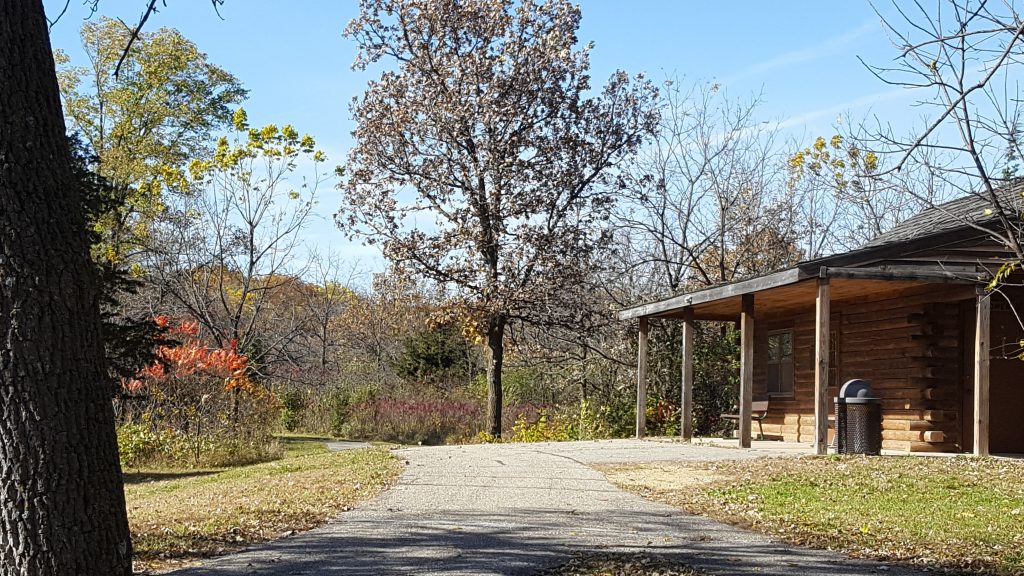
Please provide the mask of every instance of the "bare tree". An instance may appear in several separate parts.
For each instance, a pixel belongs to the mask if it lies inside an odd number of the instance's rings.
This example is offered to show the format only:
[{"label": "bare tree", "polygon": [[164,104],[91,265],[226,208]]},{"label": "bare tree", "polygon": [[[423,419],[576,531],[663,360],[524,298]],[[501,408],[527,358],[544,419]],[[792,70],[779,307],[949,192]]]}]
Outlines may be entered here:
[{"label": "bare tree", "polygon": [[986,232],[1014,255],[1003,271],[1018,269],[1024,259],[1024,246],[1020,216],[1024,205],[1019,190],[1007,186],[1019,177],[1019,163],[1022,156],[1020,137],[1022,113],[1017,79],[1024,54],[1024,21],[1014,1],[994,2],[982,0],[940,0],[931,5],[894,3],[890,12],[875,8],[899,53],[894,66],[868,66],[883,82],[924,92],[918,104],[929,112],[924,127],[907,138],[896,137],[884,125],[875,130],[869,144],[879,153],[892,157],[889,173],[911,169],[919,165],[949,190],[981,199],[993,217],[985,223],[965,218],[964,223]]},{"label": "bare tree", "polygon": [[[301,307],[285,300],[295,297],[296,285],[308,265],[300,253],[303,230],[309,222],[323,174],[318,171],[324,158],[309,135],[301,136],[290,126],[279,128],[273,125],[250,131],[241,110],[234,116],[237,130],[248,135],[233,145],[223,137],[211,159],[192,162],[190,186],[198,192],[181,196],[155,230],[152,250],[147,252],[145,268],[153,283],[189,316],[198,321],[219,347],[235,347],[247,355],[254,369],[264,373],[276,364],[288,365],[296,354],[306,354],[296,346],[307,320]],[[311,173],[299,180],[298,162],[309,161]]]},{"label": "bare tree", "polygon": [[626,201],[621,204],[617,219],[628,232],[623,238],[629,257],[626,270],[639,269],[656,279],[653,296],[666,289],[672,294],[690,286],[712,285],[763,272],[790,263],[798,256],[794,248],[797,232],[792,212],[792,199],[785,184],[785,172],[775,125],[757,120],[758,97],[746,101],[730,99],[717,84],[698,83],[687,89],[672,81],[661,94],[661,122],[656,140],[643,150],[632,169]]},{"label": "bare tree", "polygon": [[476,323],[488,349],[488,432],[501,435],[501,375],[506,327],[513,321],[538,321],[523,304],[548,299],[562,286],[572,285],[590,268],[595,250],[610,241],[605,225],[612,203],[613,167],[633,151],[654,128],[656,114],[649,108],[656,90],[646,82],[618,71],[594,97],[590,93],[589,46],[577,47],[580,9],[565,0],[532,1],[362,0],[360,15],[345,31],[361,48],[354,67],[363,69],[383,59],[393,66],[369,85],[364,95],[353,102],[357,143],[350,155],[342,222],[371,242],[380,242],[386,256],[401,267],[445,286],[453,303]]},{"label": "bare tree", "polygon": [[[865,122],[853,123],[848,120],[836,126],[836,132],[829,138],[817,137],[812,145],[797,150],[788,159],[789,183],[794,195],[793,202],[801,223],[802,252],[803,258],[814,258],[858,248],[909,217],[945,198],[949,192],[936,180],[934,170],[925,170],[925,166],[938,166],[934,161],[925,164],[915,163],[913,170],[893,171],[886,167],[887,158],[862,148],[864,142],[872,139],[865,135]],[[924,157],[929,152],[922,149],[917,156]]]},{"label": "bare tree", "polygon": [[336,327],[345,309],[352,305],[357,296],[350,287],[358,273],[355,264],[346,264],[339,253],[331,251],[324,254],[310,254],[305,281],[301,286],[301,301],[308,325],[305,347],[313,353],[312,361],[306,364],[315,367],[319,373],[318,383],[326,383],[327,375],[336,370],[336,352],[341,345],[343,336]]}]

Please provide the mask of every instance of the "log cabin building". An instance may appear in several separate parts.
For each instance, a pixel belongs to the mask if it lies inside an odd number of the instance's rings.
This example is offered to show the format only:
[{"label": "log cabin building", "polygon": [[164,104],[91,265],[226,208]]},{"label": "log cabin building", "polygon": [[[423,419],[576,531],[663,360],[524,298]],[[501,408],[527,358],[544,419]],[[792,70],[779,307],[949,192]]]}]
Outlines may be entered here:
[{"label": "log cabin building", "polygon": [[[693,327],[700,320],[737,322],[741,338],[739,409],[740,446],[750,447],[752,399],[769,399],[768,412],[761,422],[766,437],[814,445],[817,453],[824,454],[832,438],[830,416],[841,384],[855,378],[867,380],[882,403],[882,449],[916,452],[1024,453],[1024,361],[1022,357],[1024,291],[1018,271],[998,294],[985,289],[987,281],[1013,253],[982,228],[1002,230],[986,201],[974,195],[925,210],[855,251],[799,263],[792,267],[758,277],[687,293],[620,311],[620,320],[639,320],[638,406],[646,406],[646,365],[648,318],[668,318],[683,322],[682,437],[692,437]],[[1022,185],[1000,191],[1003,206],[1020,215]],[[644,410],[637,410],[637,436],[644,435]]]}]

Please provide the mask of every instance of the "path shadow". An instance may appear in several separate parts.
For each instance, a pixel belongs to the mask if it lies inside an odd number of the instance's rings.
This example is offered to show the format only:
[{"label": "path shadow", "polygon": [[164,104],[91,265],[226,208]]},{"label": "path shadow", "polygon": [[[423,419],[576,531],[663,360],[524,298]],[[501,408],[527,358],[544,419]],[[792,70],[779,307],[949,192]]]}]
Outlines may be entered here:
[{"label": "path shadow", "polygon": [[123,474],[123,479],[125,484],[137,484],[149,482],[172,480],[195,477],[200,477],[219,473],[222,470],[196,470],[194,471],[156,472],[145,471],[143,472],[127,472]]},{"label": "path shadow", "polygon": [[520,508],[508,513],[473,513],[417,514],[398,512],[347,515],[323,528],[209,562],[202,567],[172,573],[177,576],[306,575],[382,576],[387,575],[492,575],[527,576],[566,562],[575,552],[643,552],[714,574],[801,575],[917,575],[923,573],[867,561],[854,560],[832,553],[790,546],[754,534],[686,514],[612,510],[583,513]]}]

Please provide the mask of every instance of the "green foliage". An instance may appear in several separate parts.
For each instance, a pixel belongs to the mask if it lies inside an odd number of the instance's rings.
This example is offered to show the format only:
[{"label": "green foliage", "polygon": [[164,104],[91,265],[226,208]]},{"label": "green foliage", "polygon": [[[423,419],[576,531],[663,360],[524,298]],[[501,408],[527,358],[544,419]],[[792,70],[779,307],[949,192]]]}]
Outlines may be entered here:
[{"label": "green foliage", "polygon": [[393,366],[397,375],[423,383],[439,384],[453,380],[459,383],[464,383],[471,368],[470,357],[472,352],[469,344],[465,339],[459,326],[454,324],[446,324],[432,327],[406,338],[402,344],[402,349]]},{"label": "green foliage", "polygon": [[[698,323],[694,338],[694,434],[703,436],[721,434],[727,424],[721,420],[720,414],[731,412],[736,402],[736,392],[738,388],[739,362],[738,332],[729,323]],[[673,321],[652,323],[648,361],[649,369],[648,409],[647,413],[648,433],[656,435],[678,435],[678,412],[681,399],[681,356],[678,349],[681,336],[681,323]],[[628,436],[633,429],[635,415],[632,398],[624,397],[608,403],[615,423],[614,437]]]},{"label": "green foliage", "polygon": [[291,388],[278,395],[281,406],[281,425],[284,430],[290,432],[297,430],[302,420],[303,414],[306,407],[306,399],[304,394],[299,390],[295,388]]},{"label": "green foliage", "polygon": [[379,394],[376,386],[360,386],[353,388],[336,388],[326,393],[326,403],[330,416],[330,432],[333,436],[341,438],[347,437],[352,428],[349,423],[353,407],[375,400]]},{"label": "green foliage", "polygon": [[82,135],[94,154],[96,171],[111,183],[119,200],[93,224],[104,239],[103,258],[119,262],[131,249],[145,243],[152,220],[165,210],[164,193],[167,188],[180,188],[187,162],[207,150],[211,135],[231,122],[231,108],[243,100],[247,93],[235,77],[209,62],[205,54],[175,30],[166,28],[138,35],[117,76],[114,72],[132,31],[117,20],[102,18],[82,24],[81,35],[89,66],[75,66],[66,54],[58,51],[55,55],[66,117],[72,130]]},{"label": "green foliage", "polygon": [[98,223],[105,215],[116,209],[122,200],[106,179],[92,171],[90,167],[94,162],[88,150],[79,136],[74,134],[69,137],[73,172],[78,183],[86,221],[90,228],[90,243],[93,248],[93,259],[96,266],[101,288],[100,308],[104,345],[112,391],[117,391],[121,378],[131,378],[141,369],[154,361],[157,340],[165,336],[165,331],[154,322],[150,314],[145,312],[131,313],[123,303],[140,289],[141,283],[130,271],[117,263],[98,256],[104,239],[97,229]]},{"label": "green foliage", "polygon": [[694,431],[696,435],[704,436],[717,435],[725,431],[728,424],[719,417],[724,413],[731,413],[737,401],[737,392],[739,384],[739,334],[730,324],[712,325],[701,323],[701,328],[696,331],[694,342],[695,347],[694,358]]},{"label": "green foliage", "polygon": [[[534,403],[555,403],[560,400],[560,395],[565,379],[564,370],[556,370],[552,373],[546,373],[538,368],[530,367],[506,367],[502,370],[502,385],[505,403],[510,405]],[[486,374],[480,372],[473,381],[469,390],[470,395],[475,398],[486,398],[487,394]]]},{"label": "green foliage", "polygon": [[541,411],[539,418],[533,423],[528,422],[524,416],[520,415],[513,426],[513,431],[510,441],[515,442],[567,441],[571,438],[564,419],[556,417],[549,419],[547,411]]},{"label": "green foliage", "polygon": [[240,437],[224,434],[191,435],[167,428],[157,428],[143,422],[143,424],[124,424],[118,428],[118,443],[121,465],[125,469],[165,469],[214,468],[244,465],[273,460],[278,454],[278,447],[276,443],[251,437]]},{"label": "green foliage", "polygon": [[610,411],[607,406],[596,407],[586,399],[582,399],[579,403],[578,408],[570,425],[570,436],[580,440],[606,438],[610,436],[610,427],[608,421]]}]

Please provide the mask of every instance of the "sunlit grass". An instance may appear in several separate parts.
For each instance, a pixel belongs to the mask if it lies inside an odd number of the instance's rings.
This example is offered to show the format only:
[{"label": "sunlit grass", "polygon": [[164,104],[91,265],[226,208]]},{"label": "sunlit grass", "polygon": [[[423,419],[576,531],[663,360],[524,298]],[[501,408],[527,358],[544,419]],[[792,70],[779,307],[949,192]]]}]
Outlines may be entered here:
[{"label": "sunlit grass", "polygon": [[895,457],[877,458],[825,458],[776,459],[696,465],[663,463],[605,468],[609,477],[623,487],[694,512],[771,533],[794,543],[840,550],[859,556],[955,570],[1024,575],[1024,462],[988,459]]},{"label": "sunlit grass", "polygon": [[387,450],[376,448],[330,454],[319,441],[302,440],[284,443],[286,457],[278,461],[218,471],[148,472],[149,478],[126,484],[126,497],[136,557],[144,567],[161,567],[231,551],[251,543],[269,540],[318,526],[360,501],[376,495],[399,475],[400,465]]}]

